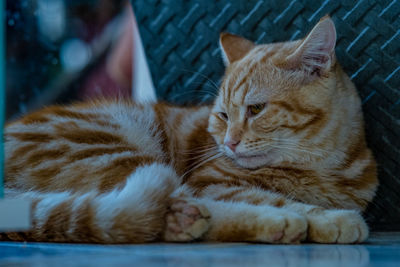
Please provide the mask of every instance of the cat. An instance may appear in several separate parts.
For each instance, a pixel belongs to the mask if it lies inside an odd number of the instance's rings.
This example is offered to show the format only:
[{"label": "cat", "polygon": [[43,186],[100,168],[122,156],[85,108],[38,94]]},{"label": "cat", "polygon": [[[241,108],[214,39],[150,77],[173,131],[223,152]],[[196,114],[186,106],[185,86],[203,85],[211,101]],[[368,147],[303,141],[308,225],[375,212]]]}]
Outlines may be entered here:
[{"label": "cat", "polygon": [[378,183],[374,157],[366,144],[360,100],[354,86],[335,58],[336,29],[331,18],[327,16],[319,21],[305,38],[295,41],[257,45],[241,37],[226,33],[220,34],[220,45],[226,70],[213,106],[178,107],[164,103],[142,104],[119,100],[102,100],[65,106],[51,106],[27,115],[5,127],[5,175],[6,197],[30,198],[32,202],[32,230],[25,232],[2,233],[0,239],[60,242],[121,243],[140,243],[156,241],[187,242],[196,240],[283,243],[315,242],[320,243],[355,243],[365,241],[369,233],[368,227],[360,214],[373,199]]}]

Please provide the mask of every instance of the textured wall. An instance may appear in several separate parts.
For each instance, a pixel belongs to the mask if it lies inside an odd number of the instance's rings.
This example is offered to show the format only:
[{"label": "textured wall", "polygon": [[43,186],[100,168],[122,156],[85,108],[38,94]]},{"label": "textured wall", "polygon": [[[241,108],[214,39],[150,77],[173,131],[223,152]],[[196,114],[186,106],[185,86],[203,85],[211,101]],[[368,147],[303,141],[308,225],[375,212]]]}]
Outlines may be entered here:
[{"label": "textured wall", "polygon": [[399,88],[400,78],[400,0],[377,1],[371,0],[351,1],[341,0],[309,1],[303,0],[249,1],[177,0],[132,0],[150,67],[159,98],[176,103],[211,102],[223,70],[223,66],[218,47],[218,36],[221,31],[227,31],[241,35],[258,43],[264,43],[297,39],[303,37],[323,15],[330,14],[335,22],[338,34],[337,49],[337,56],[346,71],[357,86],[362,99],[366,122],[368,140],[378,160],[381,184],[376,199],[367,212],[368,219],[375,230],[400,230],[400,92]]}]

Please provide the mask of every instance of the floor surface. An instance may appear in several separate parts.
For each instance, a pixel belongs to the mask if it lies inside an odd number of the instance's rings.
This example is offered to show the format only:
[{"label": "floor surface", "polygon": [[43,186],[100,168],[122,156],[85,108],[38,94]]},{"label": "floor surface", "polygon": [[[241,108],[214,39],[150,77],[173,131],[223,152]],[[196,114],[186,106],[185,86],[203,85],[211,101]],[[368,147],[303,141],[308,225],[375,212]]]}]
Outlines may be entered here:
[{"label": "floor surface", "polygon": [[373,233],[367,243],[360,245],[317,245],[313,244],[293,245],[278,245],[234,243],[153,244],[139,245],[82,245],[34,243],[0,242],[0,266],[131,266],[143,266],[147,267],[160,266],[172,266],[176,267],[185,266],[298,266],[320,266],[324,267],[337,266],[400,266],[400,233]]}]

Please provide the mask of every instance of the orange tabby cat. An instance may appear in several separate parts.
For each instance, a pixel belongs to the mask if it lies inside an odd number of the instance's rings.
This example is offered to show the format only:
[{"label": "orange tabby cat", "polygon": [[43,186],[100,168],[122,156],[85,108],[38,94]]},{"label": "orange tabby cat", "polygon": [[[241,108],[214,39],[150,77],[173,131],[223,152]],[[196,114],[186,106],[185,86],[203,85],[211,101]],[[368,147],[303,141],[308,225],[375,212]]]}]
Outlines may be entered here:
[{"label": "orange tabby cat", "polygon": [[148,242],[160,240],[171,241],[211,240],[220,241],[253,241],[273,243],[296,243],[303,241],[329,243],[351,243],[364,241],[368,235],[367,225],[359,214],[373,198],[377,185],[375,161],[365,141],[360,101],[355,88],[336,60],[334,50],[336,35],[334,24],[329,17],[324,17],[303,40],[262,45],[256,45],[240,37],[229,34],[221,34],[220,42],[227,68],[219,94],[213,106],[182,108],[159,103],[142,105],[118,101],[100,101],[92,103],[49,107],[26,116],[8,125],[5,130],[6,168],[6,193],[8,197],[18,196],[32,199],[32,230],[24,233],[7,233],[2,235],[2,239],[71,242],[126,243]]}]

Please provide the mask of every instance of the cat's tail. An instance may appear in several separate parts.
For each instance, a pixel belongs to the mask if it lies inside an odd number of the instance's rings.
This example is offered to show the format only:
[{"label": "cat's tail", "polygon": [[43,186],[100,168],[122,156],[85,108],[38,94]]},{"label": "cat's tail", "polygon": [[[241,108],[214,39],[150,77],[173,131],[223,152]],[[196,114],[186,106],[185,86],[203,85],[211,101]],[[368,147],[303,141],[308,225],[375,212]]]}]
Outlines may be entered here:
[{"label": "cat's tail", "polygon": [[0,239],[64,242],[117,243],[140,243],[154,241],[161,237],[165,224],[165,218],[169,196],[179,185],[178,177],[172,168],[162,164],[154,163],[136,169],[134,173],[129,176],[125,185],[122,189],[118,189],[102,194],[91,192],[83,194],[74,194],[67,192],[47,193],[29,192],[17,195],[32,199],[32,228],[29,232],[0,234]]}]

